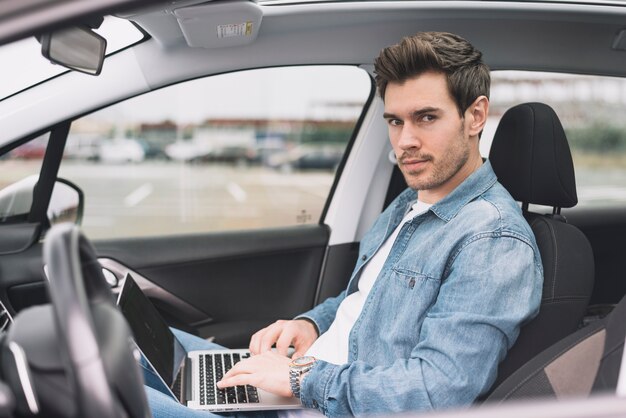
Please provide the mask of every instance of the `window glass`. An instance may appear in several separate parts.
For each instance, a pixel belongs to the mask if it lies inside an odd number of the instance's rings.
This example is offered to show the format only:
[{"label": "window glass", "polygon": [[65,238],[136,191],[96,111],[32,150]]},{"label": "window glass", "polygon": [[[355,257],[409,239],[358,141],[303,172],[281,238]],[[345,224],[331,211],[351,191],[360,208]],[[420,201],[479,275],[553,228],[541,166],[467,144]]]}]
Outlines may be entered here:
[{"label": "window glass", "polygon": [[498,121],[507,109],[517,104],[527,102],[542,102],[551,106],[560,118],[567,136],[574,160],[579,206],[606,206],[626,204],[626,117],[626,80],[620,78],[535,72],[505,71],[492,72],[490,119],[481,140],[481,151],[484,156],[488,155],[489,149]]},{"label": "window glass", "polygon": [[33,189],[38,179],[47,145],[49,134],[47,133],[17,147],[0,157],[0,223],[22,222],[26,220],[32,204],[32,195]]},{"label": "window glass", "polygon": [[106,108],[75,121],[69,135],[60,175],[81,187],[85,195],[84,229],[90,238],[108,238],[264,228],[318,223],[338,166],[371,90],[371,81],[366,72],[355,67],[321,66],[277,68],[245,71],[194,80],[149,93]]},{"label": "window glass", "polygon": [[[0,101],[13,94],[68,70],[63,66],[50,63],[41,53],[41,45],[36,38],[32,37],[4,45],[0,47],[0,79],[11,81],[0,83]],[[139,41],[144,38],[143,33],[129,21],[123,19],[107,16],[100,27],[94,31],[107,39],[106,56],[114,53]]]}]

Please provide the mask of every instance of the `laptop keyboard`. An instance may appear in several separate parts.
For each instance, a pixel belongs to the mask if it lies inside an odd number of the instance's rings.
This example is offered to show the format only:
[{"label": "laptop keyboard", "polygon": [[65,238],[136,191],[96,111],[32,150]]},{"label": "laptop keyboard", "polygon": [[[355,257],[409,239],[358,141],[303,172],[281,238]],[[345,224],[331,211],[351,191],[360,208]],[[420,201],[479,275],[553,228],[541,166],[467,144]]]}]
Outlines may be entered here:
[{"label": "laptop keyboard", "polygon": [[199,355],[200,385],[200,395],[199,400],[201,405],[210,405],[246,403],[259,403],[257,388],[249,385],[232,387],[223,389],[219,389],[216,384],[230,368],[239,361],[250,356],[248,353],[243,354],[231,353],[218,353],[214,354]]}]

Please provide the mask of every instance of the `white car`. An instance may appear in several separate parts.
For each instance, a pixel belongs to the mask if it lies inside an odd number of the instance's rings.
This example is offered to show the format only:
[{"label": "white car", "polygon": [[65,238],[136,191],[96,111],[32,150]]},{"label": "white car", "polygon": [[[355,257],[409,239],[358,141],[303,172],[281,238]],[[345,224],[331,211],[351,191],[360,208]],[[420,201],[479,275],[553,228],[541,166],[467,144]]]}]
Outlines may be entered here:
[{"label": "white car", "polygon": [[145,152],[139,143],[135,140],[122,138],[113,138],[115,139],[102,141],[100,144],[97,156],[99,161],[106,163],[139,163],[143,161],[145,157]]},{"label": "white car", "polygon": [[[557,221],[563,215],[588,243],[592,263],[581,270],[575,262],[586,257],[561,246],[558,253],[574,260],[570,265],[553,264],[567,276],[590,275],[582,292],[561,293],[560,282],[545,290],[543,312],[556,310],[558,319],[534,338],[525,362],[554,343],[561,344],[579,327],[605,325],[610,313],[626,293],[626,256],[626,4],[622,1],[313,1],[303,0],[55,1],[23,0],[0,9],[0,245],[0,319],[15,318],[4,343],[1,393],[16,393],[14,405],[0,397],[0,414],[26,416],[40,410],[58,416],[83,416],[98,398],[107,405],[101,416],[123,416],[114,408],[123,404],[130,417],[147,416],[140,380],[134,380],[127,335],[114,312],[103,322],[96,311],[103,289],[86,285],[91,306],[82,293],[67,295],[55,287],[59,269],[44,270],[45,233],[59,220],[73,219],[92,242],[114,292],[128,272],[132,274],[169,324],[234,348],[245,346],[253,332],[280,318],[290,318],[344,289],[358,254],[358,243],[378,215],[404,185],[391,157],[382,102],[373,85],[373,61],[381,49],[418,30],[457,32],[479,48],[492,71],[491,117],[481,139],[481,153],[488,158],[499,121],[506,110],[521,103],[543,102],[554,108],[565,129],[574,160],[578,205],[570,209],[530,206],[530,210]],[[272,149],[267,161],[300,149],[343,151],[335,170],[274,170],[266,164],[187,163],[187,158],[160,159],[182,144],[194,144],[200,134],[226,133],[219,138],[242,138],[251,150]],[[614,381],[608,391],[577,392],[566,402],[547,399],[438,412],[434,416],[626,417],[625,387],[617,384],[620,366],[613,366]],[[70,71],[43,58],[35,36],[78,25],[91,41],[83,55],[67,54],[55,58],[82,71]],[[107,374],[81,374],[80,360],[70,354],[66,367],[76,386],[59,384],[55,393],[46,386],[48,370],[63,382],[59,346],[102,357]],[[51,335],[60,300],[75,311],[86,337],[72,344],[76,324],[64,328],[66,339]],[[73,151],[72,139],[98,137],[100,161]],[[569,367],[562,381],[575,382],[598,368],[578,369],[591,355]],[[89,66],[103,40],[92,35],[94,29],[108,41],[105,60]],[[39,38],[47,52],[69,52],[47,35]],[[526,365],[507,370],[507,376],[518,369],[519,388],[532,377]],[[573,299],[579,304],[580,319],[558,310]],[[47,151],[20,157],[33,141],[45,145]],[[73,260],[69,244],[49,259]],[[16,334],[43,338],[33,349]],[[46,275],[51,277],[54,309],[49,304]],[[13,190],[18,190],[21,204],[12,205]],[[63,183],[63,197],[53,191],[57,182]],[[523,153],[513,153],[513,162],[523,161]]]}]

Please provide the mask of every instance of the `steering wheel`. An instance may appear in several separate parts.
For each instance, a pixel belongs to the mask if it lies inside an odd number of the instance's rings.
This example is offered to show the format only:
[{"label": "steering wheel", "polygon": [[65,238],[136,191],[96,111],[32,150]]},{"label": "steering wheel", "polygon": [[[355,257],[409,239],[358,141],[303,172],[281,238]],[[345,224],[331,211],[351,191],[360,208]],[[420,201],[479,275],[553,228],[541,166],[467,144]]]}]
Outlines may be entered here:
[{"label": "steering wheel", "polygon": [[49,282],[49,291],[61,359],[69,382],[73,387],[78,410],[76,416],[95,418],[116,418],[126,416],[133,418],[143,418],[151,416],[143,386],[143,379],[133,352],[131,333],[123,316],[116,306],[110,289],[106,282],[93,247],[74,224],[59,224],[50,229],[46,236],[43,251]]}]

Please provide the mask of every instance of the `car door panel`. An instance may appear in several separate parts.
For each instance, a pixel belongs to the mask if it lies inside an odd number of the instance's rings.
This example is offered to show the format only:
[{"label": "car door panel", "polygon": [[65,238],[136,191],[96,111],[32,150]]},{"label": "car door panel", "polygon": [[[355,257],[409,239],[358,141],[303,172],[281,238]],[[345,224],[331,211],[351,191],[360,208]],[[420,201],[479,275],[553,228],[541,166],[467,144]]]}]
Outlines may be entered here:
[{"label": "car door panel", "polygon": [[2,292],[3,301],[12,315],[27,307],[47,303],[48,300],[43,275],[42,246],[39,242],[20,252],[0,255],[0,288]]},{"label": "car door panel", "polygon": [[[305,226],[292,228],[173,237],[99,241],[95,243],[99,256],[115,260],[148,280],[163,291],[147,293],[169,322],[181,327],[195,329],[204,337],[215,336],[217,341],[225,345],[234,346],[246,345],[252,332],[280,318],[290,318],[312,307],[314,301],[329,232],[326,226]],[[196,312],[185,321],[183,309],[171,303],[168,293],[187,304]],[[202,312],[206,317],[198,320],[197,312]]]},{"label": "car door panel", "polygon": [[318,289],[315,300],[315,304],[319,304],[329,297],[337,296],[343,290],[347,287],[348,282],[357,260],[359,244],[355,242],[328,246]]},{"label": "car door panel", "polygon": [[31,246],[37,239],[40,233],[40,223],[20,223],[16,224],[0,225],[0,235],[3,239],[0,239],[0,255],[16,253],[22,252]]},{"label": "car door panel", "polygon": [[595,263],[595,284],[590,303],[594,305],[603,304],[616,304],[626,292],[626,279],[624,273],[626,269],[626,260],[623,249],[626,248],[626,213],[621,207],[605,207],[603,208],[584,208],[569,210],[563,212],[569,222],[576,226],[586,235],[592,246]]}]

